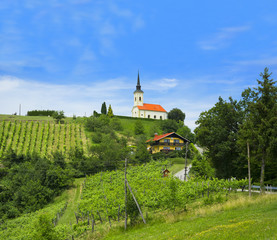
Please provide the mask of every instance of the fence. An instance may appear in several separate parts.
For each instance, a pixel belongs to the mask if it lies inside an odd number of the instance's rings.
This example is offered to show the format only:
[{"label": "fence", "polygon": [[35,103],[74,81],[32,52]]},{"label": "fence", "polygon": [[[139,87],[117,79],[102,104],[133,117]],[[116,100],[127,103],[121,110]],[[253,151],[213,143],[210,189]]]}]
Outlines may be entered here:
[{"label": "fence", "polygon": [[[274,187],[270,185],[266,185],[265,188],[266,191],[268,192],[272,192],[277,191],[277,187]],[[255,185],[251,185],[251,189],[260,191],[260,186]],[[248,189],[247,187],[246,189]]]}]

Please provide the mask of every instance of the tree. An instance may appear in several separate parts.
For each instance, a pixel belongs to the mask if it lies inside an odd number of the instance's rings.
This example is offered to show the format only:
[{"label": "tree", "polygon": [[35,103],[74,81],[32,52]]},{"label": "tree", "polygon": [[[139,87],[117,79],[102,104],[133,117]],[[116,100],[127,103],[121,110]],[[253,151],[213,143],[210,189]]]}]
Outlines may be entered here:
[{"label": "tree", "polygon": [[212,168],[210,163],[206,157],[207,156],[202,156],[199,154],[197,154],[192,161],[192,166],[190,170],[190,175],[194,175],[196,177],[203,177],[205,178],[214,177],[215,173],[215,169]]},{"label": "tree", "polygon": [[178,129],[184,126],[183,122],[180,122],[179,120],[178,124],[175,120],[169,119],[165,120],[164,120],[160,122],[161,129],[162,129],[164,133],[177,132]]},{"label": "tree", "polygon": [[268,73],[268,68],[265,68],[263,73],[259,73],[263,80],[257,80],[258,84],[258,88],[249,89],[245,90],[242,95],[243,97],[243,102],[245,109],[245,121],[241,129],[242,138],[249,142],[250,146],[252,146],[254,158],[258,160],[259,158],[260,166],[260,180],[261,192],[264,192],[265,169],[266,165],[272,166],[267,170],[273,173],[269,178],[276,178],[277,164],[274,156],[277,152],[277,104],[277,90],[276,81],[269,79],[272,73]]},{"label": "tree", "polygon": [[107,103],[103,102],[101,108],[101,114],[102,114],[106,115],[107,113],[107,109],[106,104]]},{"label": "tree", "polygon": [[36,223],[35,224],[35,231],[33,234],[33,235],[32,239],[39,240],[52,240],[60,239],[60,237],[58,233],[56,231],[53,224],[52,225],[52,220],[50,216],[47,214],[43,214],[41,215],[40,215]]},{"label": "tree", "polygon": [[177,134],[178,134],[184,137],[190,141],[191,142],[195,142],[195,135],[193,134],[188,126],[185,125],[177,130]]},{"label": "tree", "polygon": [[229,97],[229,102],[224,101],[220,96],[218,101],[215,106],[208,111],[202,112],[199,118],[196,123],[200,125],[195,129],[196,139],[200,144],[200,145],[208,148],[207,157],[213,164],[216,170],[217,177],[224,178],[228,178],[236,176],[236,162],[239,156],[239,150],[236,141],[238,137],[238,133],[239,127],[242,121],[242,110],[240,104],[236,101]]},{"label": "tree", "polygon": [[185,113],[183,113],[180,109],[176,108],[173,108],[168,114],[168,119],[170,119],[174,120],[178,122],[181,121],[183,122],[185,119],[185,115],[186,117]]},{"label": "tree", "polygon": [[135,122],[134,131],[135,135],[145,134],[144,133],[144,127],[141,121],[139,121],[139,120]]},{"label": "tree", "polygon": [[110,118],[114,116],[111,106],[111,104],[109,105],[108,114],[107,114],[109,118],[110,116]]},{"label": "tree", "polygon": [[65,118],[64,111],[55,111],[52,116],[55,120],[56,119],[57,122],[61,122],[62,119]]},{"label": "tree", "polygon": [[135,154],[135,160],[140,163],[146,163],[150,161],[151,159],[151,157],[149,151],[147,150],[146,141],[145,137],[141,136],[143,137],[139,137],[137,140],[136,146],[137,146]]}]

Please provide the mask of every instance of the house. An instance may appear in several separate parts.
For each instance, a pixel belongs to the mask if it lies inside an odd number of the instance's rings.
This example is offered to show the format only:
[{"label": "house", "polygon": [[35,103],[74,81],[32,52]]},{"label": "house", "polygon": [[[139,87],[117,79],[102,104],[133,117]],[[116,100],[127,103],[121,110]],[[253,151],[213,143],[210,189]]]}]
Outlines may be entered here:
[{"label": "house", "polygon": [[141,118],[161,119],[162,120],[167,119],[167,115],[168,115],[167,111],[160,105],[156,104],[152,104],[144,103],[143,95],[144,93],[141,89],[139,74],[138,72],[137,84],[136,89],[134,92],[134,105],[132,109],[132,117]]},{"label": "house", "polygon": [[167,152],[175,150],[182,150],[186,143],[190,143],[188,142],[190,141],[174,132],[172,132],[170,133],[163,134],[161,135],[155,134],[154,138],[147,140],[147,149],[148,149],[150,153],[164,152],[168,153]]}]

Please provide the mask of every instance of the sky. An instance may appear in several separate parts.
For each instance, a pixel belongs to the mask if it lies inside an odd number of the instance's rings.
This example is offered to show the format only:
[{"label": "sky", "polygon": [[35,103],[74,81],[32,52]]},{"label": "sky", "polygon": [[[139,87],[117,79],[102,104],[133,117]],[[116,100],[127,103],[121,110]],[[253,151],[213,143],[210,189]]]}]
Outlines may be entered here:
[{"label": "sky", "polygon": [[114,114],[119,115],[130,116],[133,105],[133,93],[136,86],[138,70],[145,103],[160,104],[168,111],[174,108],[180,108],[186,115],[185,124],[193,130],[197,126],[195,122],[201,112],[209,110],[218,100],[219,96],[226,100],[231,96],[235,99],[240,99],[241,93],[246,88],[256,86],[261,72],[268,67],[273,79],[277,79],[277,0],[246,0],[242,1],[202,0],[196,1],[170,0],[140,0],[136,1],[126,0],[49,0],[45,1],[29,0],[0,0],[0,114],[19,113],[19,105],[21,105],[21,116],[32,110],[63,110],[66,116],[90,116],[94,110],[100,112],[102,103],[111,104]]}]

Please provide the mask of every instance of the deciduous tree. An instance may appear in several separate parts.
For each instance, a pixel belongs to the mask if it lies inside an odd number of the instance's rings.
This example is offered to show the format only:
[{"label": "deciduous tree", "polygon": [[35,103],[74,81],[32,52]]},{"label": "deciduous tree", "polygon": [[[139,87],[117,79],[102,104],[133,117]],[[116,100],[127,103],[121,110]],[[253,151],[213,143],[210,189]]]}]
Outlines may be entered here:
[{"label": "deciduous tree", "polygon": [[181,121],[183,122],[185,119],[185,115],[186,117],[185,113],[183,113],[180,109],[176,108],[173,108],[168,114],[168,119],[170,119],[174,120],[178,122]]}]

